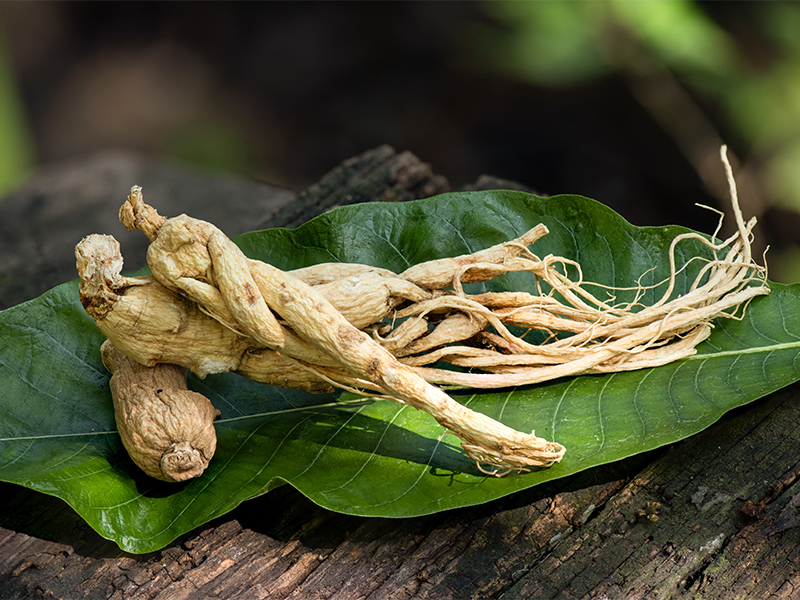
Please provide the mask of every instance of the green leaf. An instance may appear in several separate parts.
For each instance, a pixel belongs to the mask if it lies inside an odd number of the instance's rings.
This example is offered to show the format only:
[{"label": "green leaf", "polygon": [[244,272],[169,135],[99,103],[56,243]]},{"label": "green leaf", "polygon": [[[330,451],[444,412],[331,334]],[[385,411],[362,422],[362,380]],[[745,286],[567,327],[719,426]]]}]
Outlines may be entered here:
[{"label": "green leaf", "polygon": [[[108,381],[98,353],[103,337],[83,311],[74,284],[66,284],[0,315],[0,479],[64,498],[98,532],[131,552],[150,552],[249,499],[287,482],[320,505],[336,511],[365,516],[408,517],[484,502],[545,482],[683,439],[710,425],[724,413],[798,380],[800,288],[774,284],[771,295],[753,300],[743,320],[721,319],[696,356],[656,369],[601,376],[586,376],[529,387],[488,392],[453,392],[456,399],[507,424],[562,443],[569,449],[562,463],[546,470],[500,478],[484,477],[464,455],[456,439],[425,414],[391,401],[370,401],[344,394],[318,396],[261,385],[231,374],[190,379],[190,387],[207,395],[223,414],[217,424],[218,452],[204,476],[183,484],[164,484],[142,475],[125,454],[115,430]],[[561,196],[544,199],[517,192],[454,193],[404,204],[366,204],[334,210],[295,230],[271,230],[249,234],[237,240],[247,254],[287,269],[328,261],[369,263],[399,271],[424,260],[467,253],[513,238],[542,221],[552,232],[532,247],[538,255],[557,254],[579,261],[588,280],[619,287],[632,285],[643,275],[643,285],[659,283],[668,272],[667,248],[674,236],[687,230],[678,227],[636,228],[602,205],[583,197]],[[506,275],[476,289],[531,289],[532,277],[527,273]],[[679,246],[678,262],[709,254],[706,247],[691,241]],[[680,276],[677,289],[684,292],[701,264],[695,260]],[[651,303],[662,290],[652,289],[643,300]]]}]

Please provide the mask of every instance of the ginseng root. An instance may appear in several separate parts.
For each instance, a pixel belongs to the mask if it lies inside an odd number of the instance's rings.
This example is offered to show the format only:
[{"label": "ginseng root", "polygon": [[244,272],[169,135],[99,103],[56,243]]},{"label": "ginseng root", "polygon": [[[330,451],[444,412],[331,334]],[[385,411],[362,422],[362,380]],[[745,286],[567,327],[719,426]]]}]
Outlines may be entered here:
[{"label": "ginseng root", "polygon": [[103,362],[112,375],[110,385],[114,404],[115,418],[122,442],[135,464],[147,474],[162,481],[177,482],[200,476],[206,469],[216,450],[216,435],[213,423],[219,413],[205,396],[189,390],[186,385],[187,369],[175,365],[161,364],[148,368],[130,359],[117,350],[109,340],[101,348]]},{"label": "ginseng root", "polygon": [[[148,263],[156,279],[166,288],[179,291],[220,322],[230,324],[243,334],[292,359],[302,362],[305,356],[295,354],[284,342],[286,338],[263,325],[276,322],[275,312],[298,337],[335,361],[348,375],[345,381],[337,381],[335,370],[325,370],[325,376],[340,385],[349,386],[356,383],[427,412],[462,440],[465,451],[476,460],[503,468],[525,469],[552,465],[563,456],[564,446],[513,429],[457,403],[441,390],[426,381],[410,367],[402,364],[386,349],[352,324],[317,290],[296,278],[268,264],[247,259],[238,247],[212,224],[182,216],[164,221],[148,219],[145,231],[151,242],[148,252]],[[158,215],[143,202],[140,188],[134,187],[121,213],[127,229],[146,220],[137,215]],[[312,371],[315,365],[305,363]]]},{"label": "ginseng root", "polygon": [[[76,247],[83,305],[107,337],[126,355],[145,366],[176,363],[200,375],[232,371],[263,383],[315,392],[331,391],[332,386],[393,399],[425,411],[461,439],[464,450],[484,472],[496,475],[552,465],[565,455],[562,445],[520,432],[458,404],[435,384],[487,389],[531,384],[578,374],[616,372],[662,365],[695,353],[696,346],[710,335],[712,320],[718,317],[740,318],[747,303],[756,296],[769,293],[765,269],[754,263],[749,246],[755,219],[745,222],[739,209],[732,173],[723,148],[720,154],[727,171],[737,232],[721,243],[692,232],[676,236],[668,251],[669,277],[655,287],[632,286],[634,300],[618,304],[610,294],[615,288],[584,281],[580,265],[564,257],[536,255],[528,248],[549,231],[540,224],[515,239],[472,254],[420,263],[399,274],[367,265],[323,264],[287,272],[247,257],[215,225],[183,215],[168,220],[143,201],[141,189],[135,185],[119,213],[127,229],[141,229],[150,241],[147,257],[153,276],[124,278],[118,244],[108,236],[89,236]],[[675,258],[676,246],[689,238],[711,249],[688,292],[674,294],[680,270]],[[535,292],[493,292],[467,295],[463,286],[521,270],[535,275]],[[548,339],[535,345],[512,333],[511,326],[544,332]],[[648,307],[640,302],[645,290],[662,287],[662,297]],[[436,368],[437,361],[450,362],[456,370]],[[590,291],[596,287],[608,296],[604,301]],[[577,270],[577,281],[567,276]]]}]

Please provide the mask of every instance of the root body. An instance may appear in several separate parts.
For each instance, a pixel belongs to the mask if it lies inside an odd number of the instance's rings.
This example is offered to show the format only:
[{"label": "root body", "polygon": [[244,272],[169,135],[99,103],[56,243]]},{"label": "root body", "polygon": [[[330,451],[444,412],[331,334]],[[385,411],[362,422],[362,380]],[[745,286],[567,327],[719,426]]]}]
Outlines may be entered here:
[{"label": "root body", "polygon": [[[738,317],[751,298],[769,292],[764,271],[750,257],[750,237],[755,221],[743,222],[732,182],[732,201],[738,232],[722,244],[693,233],[677,236],[669,250],[670,272],[662,298],[649,307],[638,303],[644,288],[639,287],[634,302],[616,305],[589,292],[595,284],[582,281],[579,264],[560,257],[539,258],[527,248],[548,232],[542,224],[513,240],[470,255],[421,263],[400,274],[364,265],[331,264],[284,272],[271,265],[249,259],[215,226],[183,215],[167,220],[143,202],[140,188],[135,186],[119,214],[127,229],[140,228],[151,241],[147,256],[153,277],[127,278],[121,275],[122,261],[116,241],[107,236],[88,236],[76,247],[84,307],[111,341],[129,357],[147,367],[173,362],[202,376],[232,370],[257,381],[314,392],[330,391],[332,386],[389,397],[425,411],[461,439],[464,450],[490,475],[549,466],[563,458],[565,447],[509,427],[460,405],[434,384],[447,384],[487,389],[523,385],[579,374],[622,371],[663,365],[694,353],[697,345],[709,335],[714,317]],[[679,270],[674,259],[676,245],[686,239],[698,240],[714,251],[687,294],[672,293]],[[546,293],[507,292],[466,295],[462,284],[483,281],[513,271],[531,271]],[[182,472],[191,452],[183,445],[166,454],[161,445],[157,468]],[[534,345],[511,333],[510,325],[549,332],[546,343]],[[443,360],[463,370],[447,370],[429,366]],[[568,267],[579,270],[577,282],[566,276]],[[147,454],[148,468],[153,471],[154,457]]]},{"label": "root body", "polygon": [[148,368],[130,359],[118,351],[109,340],[102,345],[102,360],[112,374],[111,387],[117,426],[124,446],[133,460],[146,474],[163,481],[178,482],[200,476],[207,467],[216,450],[216,437],[213,422],[219,413],[205,396],[189,390],[186,386],[186,369],[175,365],[161,364]]}]

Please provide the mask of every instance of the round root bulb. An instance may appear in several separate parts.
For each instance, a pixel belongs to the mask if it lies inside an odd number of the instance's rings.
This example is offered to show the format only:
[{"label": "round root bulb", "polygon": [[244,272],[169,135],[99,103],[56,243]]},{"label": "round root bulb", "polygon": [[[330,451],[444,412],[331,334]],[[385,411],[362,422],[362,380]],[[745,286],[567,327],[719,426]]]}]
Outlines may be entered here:
[{"label": "round root bulb", "polygon": [[186,385],[186,369],[171,364],[160,364],[153,367],[144,367],[119,352],[110,341],[106,341],[101,348],[103,362],[112,374],[111,387],[117,425],[123,444],[136,465],[148,475],[163,481],[178,482],[201,476],[215,453],[216,437],[213,422],[219,414],[208,399],[200,394],[189,390]]}]

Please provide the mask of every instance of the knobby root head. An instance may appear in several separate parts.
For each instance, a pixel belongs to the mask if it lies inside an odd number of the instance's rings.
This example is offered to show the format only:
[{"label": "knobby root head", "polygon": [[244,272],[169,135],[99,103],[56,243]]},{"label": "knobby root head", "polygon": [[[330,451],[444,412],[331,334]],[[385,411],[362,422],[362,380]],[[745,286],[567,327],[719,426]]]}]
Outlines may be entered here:
[{"label": "knobby root head", "polygon": [[195,477],[199,477],[205,470],[209,463],[209,459],[199,450],[186,441],[172,443],[166,451],[162,454],[160,462],[160,471],[167,480],[178,482],[187,480]]},{"label": "knobby root head", "polygon": [[154,208],[144,203],[142,195],[142,188],[139,186],[133,186],[127,200],[121,207],[119,213],[119,219],[128,231],[138,229],[145,233],[145,234],[151,242],[156,239],[159,229],[167,219],[159,214]]}]

